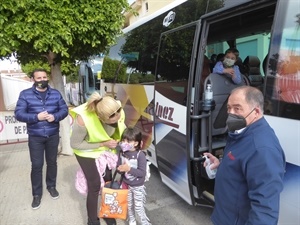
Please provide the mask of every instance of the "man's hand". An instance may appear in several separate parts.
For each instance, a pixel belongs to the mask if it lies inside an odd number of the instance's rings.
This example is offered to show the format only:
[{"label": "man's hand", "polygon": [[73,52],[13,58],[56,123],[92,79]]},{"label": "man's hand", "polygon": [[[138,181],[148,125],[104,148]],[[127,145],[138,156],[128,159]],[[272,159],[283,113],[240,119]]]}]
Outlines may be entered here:
[{"label": "man's hand", "polygon": [[54,115],[50,114],[49,113],[46,117],[47,121],[49,122],[53,122],[55,119]]},{"label": "man's hand", "polygon": [[[206,156],[210,159],[211,165],[210,167],[213,171],[213,169],[217,169],[220,163],[219,159],[218,158],[214,156],[210,153],[209,153],[206,152],[202,154]],[[204,162],[203,166],[206,167],[206,163]]]},{"label": "man's hand", "polygon": [[38,120],[43,121],[43,120],[47,120],[48,114],[48,112],[46,111],[42,111],[44,112],[41,112],[37,115],[38,119]]}]

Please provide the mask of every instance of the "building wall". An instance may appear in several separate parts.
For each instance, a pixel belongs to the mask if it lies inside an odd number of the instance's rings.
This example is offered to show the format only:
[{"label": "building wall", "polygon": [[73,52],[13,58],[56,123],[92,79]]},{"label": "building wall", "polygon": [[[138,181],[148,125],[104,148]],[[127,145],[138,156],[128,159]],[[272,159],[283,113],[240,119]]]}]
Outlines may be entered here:
[{"label": "building wall", "polygon": [[136,16],[131,13],[125,13],[124,15],[126,19],[125,18],[125,23],[124,28],[132,24],[142,18],[148,16],[167,5],[177,0],[137,0],[131,4],[131,8],[132,8],[139,14]]}]

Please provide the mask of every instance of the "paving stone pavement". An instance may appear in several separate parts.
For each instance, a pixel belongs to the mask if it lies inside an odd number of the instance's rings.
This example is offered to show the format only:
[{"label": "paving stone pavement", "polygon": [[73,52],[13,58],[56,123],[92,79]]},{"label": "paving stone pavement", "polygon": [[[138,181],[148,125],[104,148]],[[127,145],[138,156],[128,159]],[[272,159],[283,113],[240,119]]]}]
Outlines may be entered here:
[{"label": "paving stone pavement", "polygon": [[[40,208],[36,210],[31,209],[32,196],[31,193],[30,172],[31,166],[27,141],[23,143],[0,145],[0,225],[83,225],[87,223],[86,207],[85,206],[86,198],[75,189],[75,176],[79,166],[76,160],[75,156],[66,156],[60,155],[58,158],[58,166],[57,189],[61,196],[55,200],[51,198],[46,188],[44,179],[45,175],[43,177],[43,195]],[[118,220],[117,225],[127,225],[127,221]],[[100,224],[106,224],[102,219]],[[45,164],[44,166],[44,174],[45,172]]]}]

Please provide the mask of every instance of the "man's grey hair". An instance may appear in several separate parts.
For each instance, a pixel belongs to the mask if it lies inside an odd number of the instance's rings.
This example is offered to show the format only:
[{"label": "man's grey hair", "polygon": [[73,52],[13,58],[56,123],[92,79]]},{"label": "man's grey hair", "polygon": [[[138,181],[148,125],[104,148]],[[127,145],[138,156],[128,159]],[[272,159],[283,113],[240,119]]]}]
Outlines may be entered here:
[{"label": "man's grey hair", "polygon": [[233,92],[240,90],[245,94],[245,98],[247,103],[254,108],[255,107],[259,107],[263,113],[264,105],[264,97],[261,91],[257,88],[249,86],[239,86],[231,91],[231,93],[235,93]]}]

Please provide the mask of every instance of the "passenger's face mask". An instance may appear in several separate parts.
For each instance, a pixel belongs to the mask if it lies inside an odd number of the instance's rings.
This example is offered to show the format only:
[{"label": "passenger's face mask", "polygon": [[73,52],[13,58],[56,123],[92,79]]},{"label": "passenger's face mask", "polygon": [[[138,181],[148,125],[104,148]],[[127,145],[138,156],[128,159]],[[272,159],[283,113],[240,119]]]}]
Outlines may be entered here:
[{"label": "passenger's face mask", "polygon": [[40,81],[35,81],[34,85],[38,88],[41,89],[47,88],[48,86],[48,80],[44,80]]},{"label": "passenger's face mask", "polygon": [[239,130],[246,127],[247,125],[246,118],[253,112],[255,108],[245,117],[239,115],[228,113],[228,117],[226,123],[230,132],[235,132],[233,131]]},{"label": "passenger's face mask", "polygon": [[124,152],[134,149],[134,144],[132,143],[124,142],[120,142],[119,144],[123,152]]},{"label": "passenger's face mask", "polygon": [[223,63],[224,66],[226,67],[230,67],[234,66],[235,60],[228,58],[224,58]]}]

